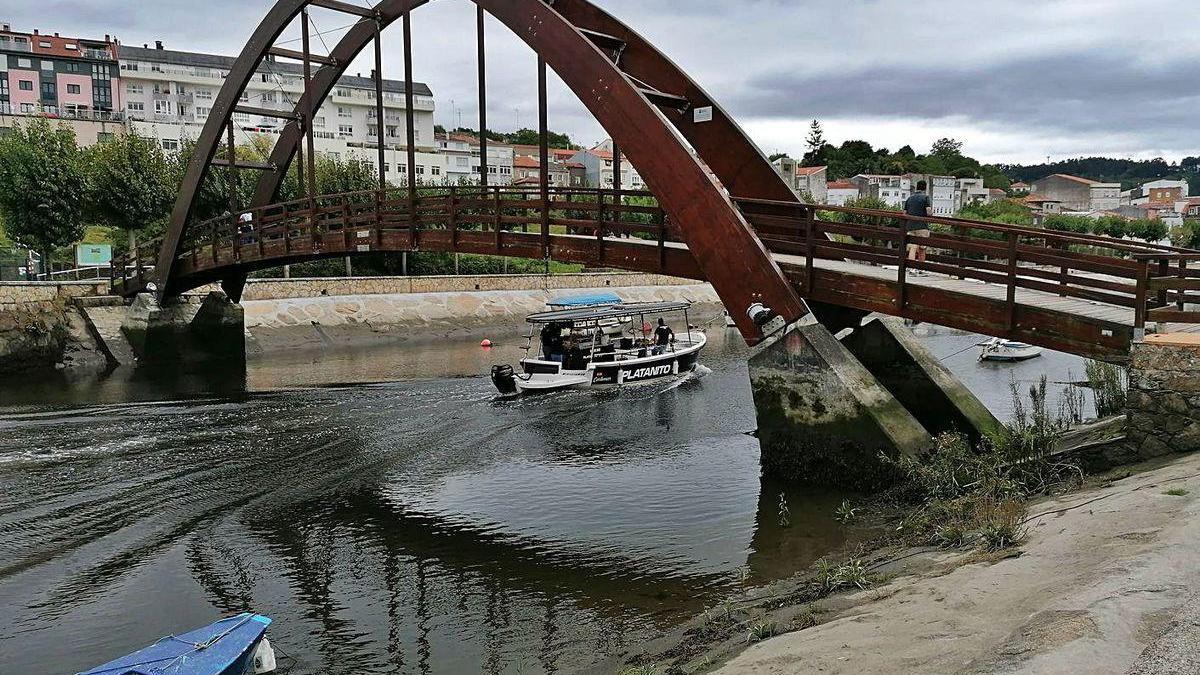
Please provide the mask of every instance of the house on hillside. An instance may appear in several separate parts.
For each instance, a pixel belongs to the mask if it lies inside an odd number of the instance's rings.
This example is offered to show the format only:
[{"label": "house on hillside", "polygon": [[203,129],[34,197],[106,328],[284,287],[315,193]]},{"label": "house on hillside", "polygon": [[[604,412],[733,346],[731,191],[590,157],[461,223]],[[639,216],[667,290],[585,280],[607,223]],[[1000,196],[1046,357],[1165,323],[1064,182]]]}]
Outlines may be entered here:
[{"label": "house on hillside", "polygon": [[1031,196],[1045,197],[1059,202],[1063,210],[1085,212],[1110,211],[1115,210],[1120,204],[1120,183],[1104,183],[1085,178],[1064,174],[1054,174],[1035,181],[1031,187]]},{"label": "house on hillside", "polygon": [[902,206],[912,192],[912,182],[905,176],[869,174],[858,174],[849,180],[858,187],[861,197],[871,196],[879,199],[891,206],[896,207]]},{"label": "house on hillside", "polygon": [[832,181],[827,183],[826,188],[826,199],[824,203],[839,206],[844,206],[850,201],[858,199],[860,196],[859,186],[852,182],[848,181]]},{"label": "house on hillside", "polygon": [[797,195],[807,194],[812,196],[814,203],[825,203],[827,198],[826,190],[827,176],[827,166],[801,167],[796,160],[786,156],[773,160],[772,165],[785,181]]}]

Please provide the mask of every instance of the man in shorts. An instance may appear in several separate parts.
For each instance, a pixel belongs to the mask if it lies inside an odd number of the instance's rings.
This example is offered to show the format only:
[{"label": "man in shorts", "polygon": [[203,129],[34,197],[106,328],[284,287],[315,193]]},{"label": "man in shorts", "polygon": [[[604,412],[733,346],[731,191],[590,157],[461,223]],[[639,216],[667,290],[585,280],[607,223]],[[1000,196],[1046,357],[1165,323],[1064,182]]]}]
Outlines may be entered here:
[{"label": "man in shorts", "polygon": [[[927,193],[927,181],[921,180],[917,182],[916,191],[905,201],[905,214],[912,216],[927,217],[932,215],[931,199]],[[905,225],[910,241],[919,238],[928,238],[930,234],[928,222],[908,220]],[[907,257],[911,260],[924,263],[926,254],[926,246],[922,243],[909,243],[907,249]]]}]

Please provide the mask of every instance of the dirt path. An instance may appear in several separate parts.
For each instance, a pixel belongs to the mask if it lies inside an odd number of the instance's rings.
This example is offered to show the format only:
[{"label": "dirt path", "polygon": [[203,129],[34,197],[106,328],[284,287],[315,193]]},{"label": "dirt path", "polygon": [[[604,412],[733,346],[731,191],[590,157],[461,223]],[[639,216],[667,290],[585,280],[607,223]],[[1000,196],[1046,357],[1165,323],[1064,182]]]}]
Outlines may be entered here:
[{"label": "dirt path", "polygon": [[[899,579],[857,595],[858,604],[815,627],[775,637],[751,647],[715,672],[725,675],[751,673],[1125,673],[1133,667],[1144,673],[1194,673],[1200,646],[1180,635],[1194,635],[1195,604],[1187,601],[1200,590],[1200,453],[1185,456],[1107,485],[1030,505],[1029,536],[1018,555],[998,562],[962,565],[952,559],[943,570]],[[1188,491],[1182,495],[1164,494],[1169,490]]]}]

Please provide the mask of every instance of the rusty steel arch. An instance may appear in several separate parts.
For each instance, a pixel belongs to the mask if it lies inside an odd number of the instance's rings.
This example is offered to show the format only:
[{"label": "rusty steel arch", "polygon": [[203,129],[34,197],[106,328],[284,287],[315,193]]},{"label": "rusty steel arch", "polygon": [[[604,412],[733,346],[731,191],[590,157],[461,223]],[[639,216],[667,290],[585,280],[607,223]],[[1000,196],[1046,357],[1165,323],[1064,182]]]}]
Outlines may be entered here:
[{"label": "rusty steel arch", "polygon": [[[586,0],[473,0],[480,9],[498,20],[534,50],[584,104],[638,170],[651,192],[682,233],[692,256],[733,315],[743,336],[752,344],[762,337],[743,309],[761,301],[790,323],[808,313],[806,306],[730,197],[797,200],[755,145],[703,89],[638,34]],[[273,48],[274,42],[308,6],[351,12],[365,18],[345,34],[312,77],[277,142],[249,208],[273,201],[286,171],[301,147],[307,110],[319,108],[351,61],[374,40],[381,30],[429,0],[383,0],[370,9],[335,0],[278,0],[248,41],[215,100],[183,182],[156,265],[160,296],[175,294],[174,266],[201,186],[216,157],[223,131],[230,125],[239,97],[264,60],[273,53],[296,58],[296,54]],[[241,278],[224,280],[235,296],[241,291]]]}]

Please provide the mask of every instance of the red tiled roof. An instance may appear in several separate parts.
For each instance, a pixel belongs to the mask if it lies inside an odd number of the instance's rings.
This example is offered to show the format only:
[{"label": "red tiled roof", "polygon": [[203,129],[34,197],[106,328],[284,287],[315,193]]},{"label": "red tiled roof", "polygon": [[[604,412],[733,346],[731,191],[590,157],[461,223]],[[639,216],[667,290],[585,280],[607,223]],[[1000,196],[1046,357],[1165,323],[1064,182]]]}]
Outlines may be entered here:
[{"label": "red tiled roof", "polygon": [[1062,200],[1046,197],[1035,194],[1031,194],[1021,199],[1021,201],[1028,203],[1043,203],[1048,202],[1061,203]]},{"label": "red tiled roof", "polygon": [[514,156],[513,165],[516,168],[540,168],[540,162],[536,159],[532,157],[521,155]]},{"label": "red tiled roof", "polygon": [[566,162],[565,165],[567,168],[571,168],[578,169],[586,168],[585,165],[579,162]]},{"label": "red tiled roof", "polygon": [[597,149],[592,149],[587,151],[588,153],[593,155],[599,158],[609,160],[613,159],[613,153],[609,151]]},{"label": "red tiled roof", "polygon": [[844,181],[834,181],[827,183],[827,189],[852,189],[857,190],[858,186],[851,182],[842,180]]},{"label": "red tiled roof", "polygon": [[1028,190],[1030,186],[1026,183],[1019,181],[1012,184],[1010,188],[1014,190]]},{"label": "red tiled roof", "polygon": [[804,167],[796,166],[796,175],[812,175],[820,172],[826,170],[827,166]]}]

